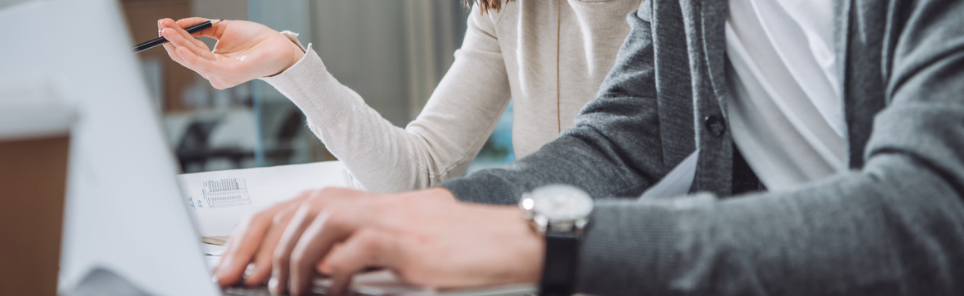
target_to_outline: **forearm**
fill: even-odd
[[[470,28],[463,43],[463,48],[456,52],[455,62],[434,91],[419,116],[404,129],[395,126],[383,118],[354,91],[338,82],[327,70],[318,55],[310,49],[301,61],[277,76],[265,79],[292,100],[307,115],[309,127],[346,166],[369,191],[390,192],[425,188],[454,177],[462,176],[485,142],[509,102],[509,83],[497,40],[492,35],[484,33],[489,23],[477,16],[469,19]]]
[[[308,126],[314,134],[326,144],[326,148],[334,155],[344,162],[346,166],[367,189],[379,192],[405,190],[427,185],[429,173],[419,172],[415,150],[415,140],[403,130],[393,125],[368,106],[358,94],[342,84],[328,72],[324,64],[315,52],[309,48],[302,60],[278,75],[264,79],[287,97],[306,115]]]
[[[601,295],[624,293],[663,295],[892,295],[943,295],[961,289],[956,279],[964,277],[964,258],[959,251],[964,247],[964,210],[957,192],[937,174],[903,155],[889,155],[875,158],[863,172],[852,172],[790,192],[764,194],[720,201],[710,194],[670,200],[611,201],[598,202],[583,244],[580,260],[578,291]]]

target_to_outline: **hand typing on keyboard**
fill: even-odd
[[[518,208],[514,206],[489,206],[457,202],[448,190],[438,188],[401,194],[385,195],[345,189],[330,188],[305,193],[296,198],[264,210],[242,223],[231,237],[221,261],[215,269],[216,280],[224,287],[242,283],[243,273],[249,264],[255,265],[249,275],[243,278],[243,284],[250,286],[261,284],[270,276],[269,289],[274,294],[290,293],[301,296],[311,291],[313,277],[318,273],[332,276],[331,293],[344,293],[353,275],[369,267],[382,267],[392,270],[405,282],[432,288],[450,288],[537,281],[540,275],[545,243],[529,226]]]

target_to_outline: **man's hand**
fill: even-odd
[[[164,44],[164,48],[173,60],[203,76],[216,88],[225,89],[251,80],[281,73],[300,60],[304,53],[300,47],[278,32],[266,26],[254,22],[233,20],[224,20],[207,29],[191,35],[183,29],[208,20],[195,17],[178,20],[164,19],[158,21],[159,34],[170,42]],[[194,38],[202,36],[219,40],[212,52],[203,42]]]
[[[275,293],[305,294],[310,291],[312,278],[316,272],[331,275],[334,281],[333,292],[341,293],[348,287],[352,275],[368,267],[382,267],[390,269],[406,282],[429,287],[463,287],[507,283],[539,281],[544,253],[544,241],[530,229],[521,212],[515,207],[499,207],[459,203],[446,189],[433,189],[393,195],[381,195],[345,189],[326,189],[307,193],[259,213],[240,226],[228,245],[228,249],[216,270],[219,284],[230,285],[238,282],[248,263],[254,262],[254,271],[245,280],[245,284],[260,284],[272,272],[269,288]]]

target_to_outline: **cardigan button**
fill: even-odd
[[[726,125],[724,124],[722,119],[719,116],[713,115],[705,118],[704,122],[707,129],[713,134],[717,136],[723,135],[726,129]]]

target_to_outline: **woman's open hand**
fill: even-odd
[[[232,87],[250,80],[277,74],[282,72],[300,60],[304,53],[302,49],[282,34],[264,25],[249,21],[229,20],[221,21],[210,28],[191,35],[183,29],[208,20],[203,18],[194,17],[174,21],[170,19],[163,19],[158,21],[159,34],[170,41],[163,46],[171,58],[180,64],[198,73],[210,82],[213,87],[220,89]],[[219,40],[212,52],[203,42],[194,37],[203,37]]]

